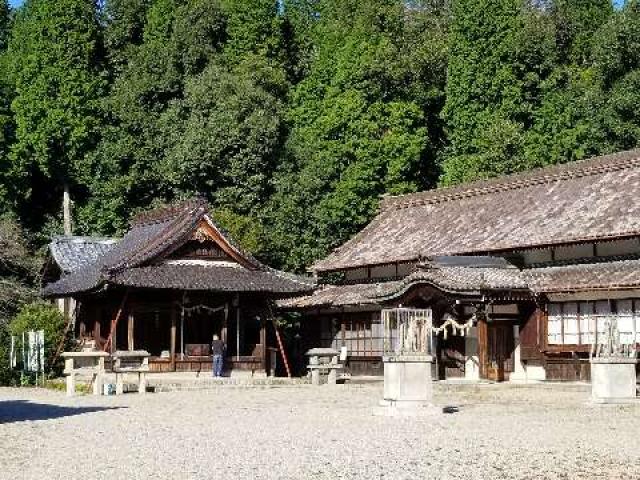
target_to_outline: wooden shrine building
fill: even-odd
[[[271,305],[274,300],[310,291],[313,286],[309,279],[288,274],[265,266],[239,247],[214,221],[204,202],[194,200],[138,215],[132,222],[130,230],[120,240],[79,237],[63,237],[55,239],[50,246],[50,258],[45,266],[43,296],[56,299],[72,298],[75,304],[74,329],[76,338],[104,350],[147,350],[151,355],[151,371],[198,371],[211,369],[210,344],[213,334],[218,334],[227,344],[226,368],[232,370],[269,371],[269,350],[275,347]]]
[[[616,316],[623,344],[640,347],[640,149],[464,185],[383,199],[378,215],[361,232],[311,267],[320,284],[313,293],[278,302],[281,308],[304,312],[306,333],[302,336],[309,346],[346,347],[351,372],[382,373],[382,328],[379,317],[383,308],[404,307],[431,308],[436,326],[445,323],[471,326],[464,337],[453,329],[446,338],[440,333],[437,338],[437,360],[440,377],[539,380],[588,380],[590,347],[604,331],[607,318]]]

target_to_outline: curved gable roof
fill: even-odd
[[[428,256],[474,254],[630,236],[640,234],[640,204],[637,200],[640,190],[640,150],[633,150],[540,169],[524,173],[453,187],[388,198],[382,201],[381,210],[374,220],[357,235],[312,267],[313,271],[330,271],[376,264],[415,260]]]
[[[253,291],[279,293],[296,293],[309,290],[313,283],[308,279],[279,272],[262,264],[238,246],[210,217],[206,202],[196,199],[176,205],[147,212],[138,216],[132,221],[130,229],[119,242],[93,262],[46,286],[43,291],[44,296],[61,296],[94,290],[108,283],[136,287],[193,290],[240,291]],[[238,262],[234,268],[211,262],[183,264],[166,261],[169,255],[191,238],[199,226],[205,226],[216,242]]]

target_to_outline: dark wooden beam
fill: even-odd
[[[262,350],[261,354],[262,368],[267,376],[269,374],[268,370],[267,355],[267,341],[266,328],[266,324],[265,320],[261,317],[260,324],[260,342],[262,346]]]

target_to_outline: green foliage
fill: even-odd
[[[9,332],[13,335],[20,335],[31,330],[44,330],[45,342],[45,371],[53,373],[55,375],[61,373],[62,367],[62,360],[56,357],[57,349],[63,341],[63,350],[69,350],[71,343],[70,335],[65,334],[66,321],[56,306],[47,303],[35,302],[26,305],[21,309],[9,325]]]
[[[528,111],[522,76],[517,69],[516,55],[518,50],[514,48],[522,37],[524,15],[520,0],[503,0],[488,2],[481,0],[462,1],[456,0],[452,2],[452,22],[450,26],[450,53],[448,67],[447,95],[443,115],[447,123],[450,143],[444,167],[443,183],[448,184],[515,171],[520,161],[522,132]],[[488,146],[493,152],[486,152]]]
[[[0,0],[0,52],[2,52],[6,49],[9,36],[10,32],[11,22],[11,10],[9,5],[8,0]]]
[[[166,155],[165,178],[170,180],[177,195],[205,192],[215,205],[245,213],[257,208],[267,200],[270,176],[275,167],[283,137],[282,103],[272,92],[282,87],[284,80],[281,73],[256,57],[250,59],[232,71],[223,66],[212,64],[201,74],[188,80],[185,87],[184,100],[176,103],[172,114],[176,125],[181,124],[175,130],[176,137]]]
[[[197,194],[207,197],[222,224],[247,248],[274,265],[300,271],[351,236],[374,216],[381,195],[402,193],[514,172],[640,145],[640,1],[632,0],[615,12],[608,0],[154,0],[29,0],[14,13],[0,0],[0,214],[10,213],[26,226],[26,236],[39,242],[60,231],[61,191],[66,184],[72,188],[76,233],[117,234],[125,231],[129,217],[141,209]],[[3,275],[2,279],[19,302],[0,303],[5,317],[30,295],[33,274]]]
[[[4,55],[10,33],[11,23],[11,11],[7,0],[0,0],[0,214],[8,213],[8,194],[5,177],[9,167],[8,155],[10,146],[13,141],[14,125],[13,117],[10,108],[13,92],[7,80],[8,67],[6,63],[6,55]]]
[[[588,62],[592,45],[592,37],[599,27],[605,23],[613,12],[613,5],[611,0],[553,0],[552,5],[556,31],[556,37],[560,55],[566,62],[576,64],[583,64]]]
[[[280,58],[280,18],[277,14],[278,10],[278,0],[221,0],[224,13],[227,19],[226,28],[228,40],[225,47],[227,58],[233,62],[244,57],[249,54],[255,54],[267,58]]]
[[[15,372],[11,371],[9,363],[10,351],[10,334],[6,325],[0,324],[0,386],[5,385],[10,385],[15,382]]]
[[[509,173],[549,164],[569,161],[610,150],[608,142],[601,132],[603,125],[599,114],[602,104],[593,67],[589,62],[595,44],[606,50],[608,44],[592,40],[599,27],[606,23],[613,10],[610,2],[604,0],[552,1],[550,9],[527,6],[517,0],[503,0],[496,2],[476,1],[453,1],[446,104],[443,113],[448,126],[449,144],[445,153],[443,183],[448,184]]]
[[[410,192],[425,186],[425,179],[433,168],[428,162],[431,144],[424,117],[437,117],[438,92],[442,87],[444,61],[437,55],[403,57],[408,42],[416,42],[417,28],[403,24],[404,12],[397,2],[327,1],[316,4],[320,20],[307,22],[316,48],[316,57],[310,66],[309,75],[293,89],[288,117],[292,129],[286,147],[286,157],[275,180],[276,190],[267,213],[273,261],[288,268],[300,270],[354,233],[372,218],[381,194]],[[429,93],[418,102],[411,101],[409,93],[416,90],[422,85]],[[429,35],[444,40],[435,33],[433,26]],[[445,52],[444,48],[436,44],[438,52]]]
[[[287,87],[282,67],[271,59],[275,46],[271,40],[277,24],[275,4],[267,2],[226,2],[157,0],[147,10],[141,41],[131,41],[132,35],[120,35],[127,47],[117,51],[126,55],[105,105],[106,115],[111,119],[95,152],[90,155],[91,173],[87,181],[93,197],[80,208],[79,217],[83,231],[121,231],[125,226],[123,220],[137,209],[147,207],[157,199],[166,201],[199,193],[205,196],[215,205],[246,216],[266,202],[271,175],[277,161],[283,140],[282,103]],[[111,32],[131,31],[131,27],[113,26]],[[124,14],[117,18],[127,26],[132,22]],[[247,48],[264,44],[265,48]]]
[[[261,223],[256,218],[251,216],[238,214],[230,210],[224,209],[216,209],[213,216],[217,224],[229,233],[232,238],[245,250],[257,256],[261,256],[267,254],[264,250],[266,242],[266,233]]]
[[[97,103],[104,85],[100,72],[100,36],[94,2],[89,0],[28,0],[18,12],[12,30],[7,53],[7,70],[9,81],[15,92],[11,105],[16,128],[10,154],[9,185],[12,189],[13,197],[23,218],[33,222],[41,220],[37,215],[49,212],[52,205],[58,204],[64,184],[74,184],[83,171],[85,154],[92,148],[99,123],[96,113]]]
[[[640,2],[634,0],[628,2],[622,11],[616,14],[595,36],[593,54],[593,62],[600,89],[598,93],[602,104],[600,112],[603,129],[603,141],[608,144],[610,150],[632,148],[640,145],[640,116],[638,108],[640,97],[640,40]]]
[[[104,30],[104,42],[112,70],[116,74],[121,72],[131,54],[132,47],[141,44],[143,40],[144,28],[147,12],[152,2],[151,0],[110,0],[105,3],[103,14]]]

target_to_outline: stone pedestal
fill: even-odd
[[[429,355],[409,355],[403,356],[383,357],[384,367],[384,394],[379,408],[374,412],[379,415],[417,415],[429,413],[433,413],[438,410],[432,404],[433,390],[431,368],[434,359]]]
[[[637,401],[636,380],[636,368],[637,360],[633,358],[603,357],[601,358],[591,358],[591,369],[592,401],[599,403],[618,403],[633,402]]]

